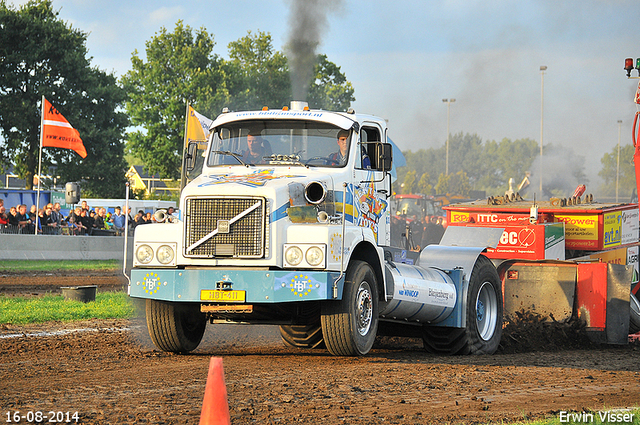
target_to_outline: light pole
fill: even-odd
[[[542,173],[543,167],[542,161],[543,155],[543,118],[544,96],[544,71],[547,70],[547,66],[540,66],[541,78],[541,109],[540,132],[540,164],[539,168],[540,178],[540,196],[542,196],[542,177],[543,171]]]
[[[456,99],[442,99],[443,102],[447,104],[447,130],[446,151],[445,172],[445,176],[448,176],[449,164],[449,136],[450,132],[449,128],[450,120],[450,104],[456,101]]]
[[[620,150],[620,146],[621,128],[622,120],[617,120],[618,126],[618,134],[617,155],[617,161],[616,182],[616,203],[618,202],[619,184],[619,168]]]

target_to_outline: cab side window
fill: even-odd
[[[381,137],[380,132],[377,128],[371,127],[362,127],[360,134],[360,154],[357,163],[358,168],[365,169],[376,169],[375,159],[376,157],[376,145],[381,142]]]

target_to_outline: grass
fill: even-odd
[[[77,301],[65,301],[62,295],[45,295],[41,297],[29,298],[0,296],[0,324],[17,324],[40,323],[51,321],[71,321],[93,319],[116,319],[131,318],[135,316],[135,308],[128,296],[123,292],[106,292],[97,294],[94,302],[84,303]]]
[[[122,262],[118,260],[40,260],[36,261],[32,260],[3,260],[0,264],[0,272],[58,271],[76,271],[80,270],[87,271],[101,271],[105,272],[122,270]]]

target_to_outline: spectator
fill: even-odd
[[[136,215],[135,220],[136,226],[138,226],[146,223],[144,219],[144,211],[140,209]]]
[[[98,214],[94,216],[94,221],[92,225],[93,230],[94,229],[105,229],[105,223],[104,208],[96,208],[97,213]]]
[[[144,215],[145,224],[149,224],[153,223],[154,219],[152,216],[151,212],[147,212],[145,216]]]
[[[81,207],[74,207],[76,208],[71,210],[67,219],[68,223],[73,217],[73,222],[77,224],[80,216]]]
[[[83,200],[81,203],[81,208],[86,211],[89,212],[90,208],[88,205],[86,200]]]
[[[28,214],[29,217],[32,221],[32,223],[36,223],[37,209],[36,205],[32,205]]]
[[[18,227],[18,223],[17,214],[18,214],[17,209],[16,207],[10,207],[10,212],[8,216],[9,225]]]
[[[41,224],[43,231],[43,233],[48,234],[57,234],[59,226],[57,222],[54,217],[53,204],[47,204],[44,211],[44,216]]]
[[[118,205],[118,207],[115,207],[115,212],[112,216],[110,220],[110,221],[113,225],[118,235],[119,235],[123,234],[124,230],[126,217],[122,214],[121,213],[121,209]]]
[[[43,233],[43,226],[46,226],[45,220],[46,220],[45,214],[45,210],[46,209],[42,208],[38,210],[37,221],[36,219],[37,232],[39,233]]]
[[[8,223],[8,216],[6,212],[6,208],[4,206],[4,201],[0,199],[0,226],[3,227],[7,225]]]
[[[55,203],[53,206],[51,214],[53,219],[56,223],[56,227],[61,227],[63,219],[63,217],[60,211],[61,211],[61,207],[60,203]]]
[[[83,225],[88,229],[88,234],[90,234],[93,227],[94,222],[96,214],[90,209],[88,210],[83,210],[87,212],[86,213],[84,217]],[[81,218],[82,216],[82,211],[81,213]]]
[[[131,211],[131,207],[128,207],[127,217],[128,223],[131,228],[135,227],[135,221],[131,214],[132,210]]]
[[[76,222],[76,217],[75,213],[70,213],[70,214],[67,219],[67,226],[69,229],[69,234],[72,235],[76,235],[80,234],[81,230],[77,223]],[[79,207],[78,210],[80,209]]]
[[[70,220],[73,219],[73,222],[77,228],[77,234],[84,234],[88,233],[89,228],[85,227],[86,218],[82,218],[84,213],[86,216],[86,211],[80,207],[76,207],[73,213],[74,214],[70,214]]]
[[[27,213],[27,208],[25,204],[21,204],[18,208],[18,212],[16,217],[17,219],[19,229],[19,233],[26,234],[35,234],[35,227],[34,223]]]

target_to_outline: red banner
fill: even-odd
[[[55,147],[73,150],[83,158],[88,155],[81,139],[78,131],[72,127],[69,123],[57,110],[50,102],[44,99],[43,118],[43,147]]]

